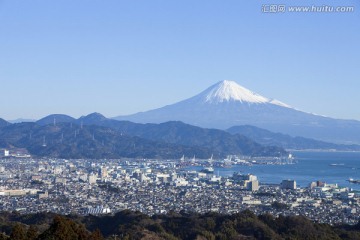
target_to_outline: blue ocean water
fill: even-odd
[[[311,181],[321,181],[332,184],[336,183],[340,186],[349,187],[355,190],[360,190],[360,184],[351,183],[347,181],[349,178],[360,179],[360,152],[295,152],[294,155],[297,162],[296,164],[286,165],[260,165],[246,166],[236,165],[230,168],[215,168],[215,173],[221,176],[231,176],[235,172],[240,172],[245,174],[250,173],[258,176],[259,181],[263,183],[273,183],[278,184],[285,179],[294,179],[300,187],[307,187]],[[201,169],[201,167],[192,167],[192,169]],[[331,164],[339,164],[333,167]]]

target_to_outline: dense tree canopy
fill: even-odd
[[[159,239],[170,240],[214,240],[259,239],[267,240],[294,239],[318,239],[322,240],[360,239],[360,223],[356,225],[331,226],[327,224],[315,223],[302,216],[280,216],[276,218],[270,214],[266,214],[257,216],[248,210],[232,215],[225,215],[214,213],[199,214],[182,212],[178,213],[172,212],[162,215],[147,216],[139,212],[125,210],[114,215],[100,216],[88,216],[84,217],[75,215],[63,216],[47,213],[30,214],[22,215],[15,212],[11,213],[5,212],[0,214],[0,236],[0,240],[99,240],[108,239],[147,240],[155,240]]]

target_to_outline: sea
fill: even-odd
[[[214,173],[220,176],[230,176],[235,172],[239,172],[245,174],[249,173],[257,176],[260,182],[261,183],[278,184],[285,179],[294,179],[299,187],[307,187],[311,182],[320,181],[332,184],[336,183],[341,187],[348,187],[354,189],[352,190],[360,191],[360,184],[352,183],[348,182],[349,178],[360,179],[360,152],[343,152],[333,151],[329,152],[305,151],[295,151],[293,154],[297,163],[284,165],[265,165],[255,164],[251,166],[235,165],[227,168],[215,167],[215,172]],[[188,169],[195,170],[200,170],[203,168],[195,166]]]

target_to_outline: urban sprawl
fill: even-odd
[[[188,159],[174,160],[126,159],[98,160],[92,160],[82,159],[74,160],[43,158],[37,160],[28,156],[22,158],[7,156],[0,159],[0,211],[17,211],[21,213],[52,212],[64,214],[98,215],[105,214],[111,214],[126,209],[143,212],[149,215],[178,211],[203,213],[212,211],[227,214],[235,213],[248,209],[257,214],[269,213],[275,216],[284,215],[303,215],[317,222],[333,224],[355,224],[360,220],[359,213],[360,195],[350,189],[320,182],[309,183],[309,187],[303,188],[296,187],[296,181],[284,179],[280,184],[270,184],[260,183],[255,175],[235,173],[229,177],[222,177],[213,172],[212,166],[227,164],[228,160],[232,164],[251,164],[251,161],[230,159],[220,161]],[[202,171],[191,170],[191,166],[203,166]]]

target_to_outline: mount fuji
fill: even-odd
[[[182,121],[186,123],[202,127],[211,128],[226,129],[230,127],[241,125],[251,125],[273,131],[288,134],[294,136],[301,136],[330,142],[350,144],[360,144],[360,122],[353,120],[345,120],[335,119],[305,112],[296,109],[280,101],[262,96],[247,89],[233,81],[225,80],[217,83],[195,96],[177,103],[160,108],[144,112],[140,112],[132,115],[115,117],[118,120],[127,120],[142,123],[160,123],[168,121]]]

